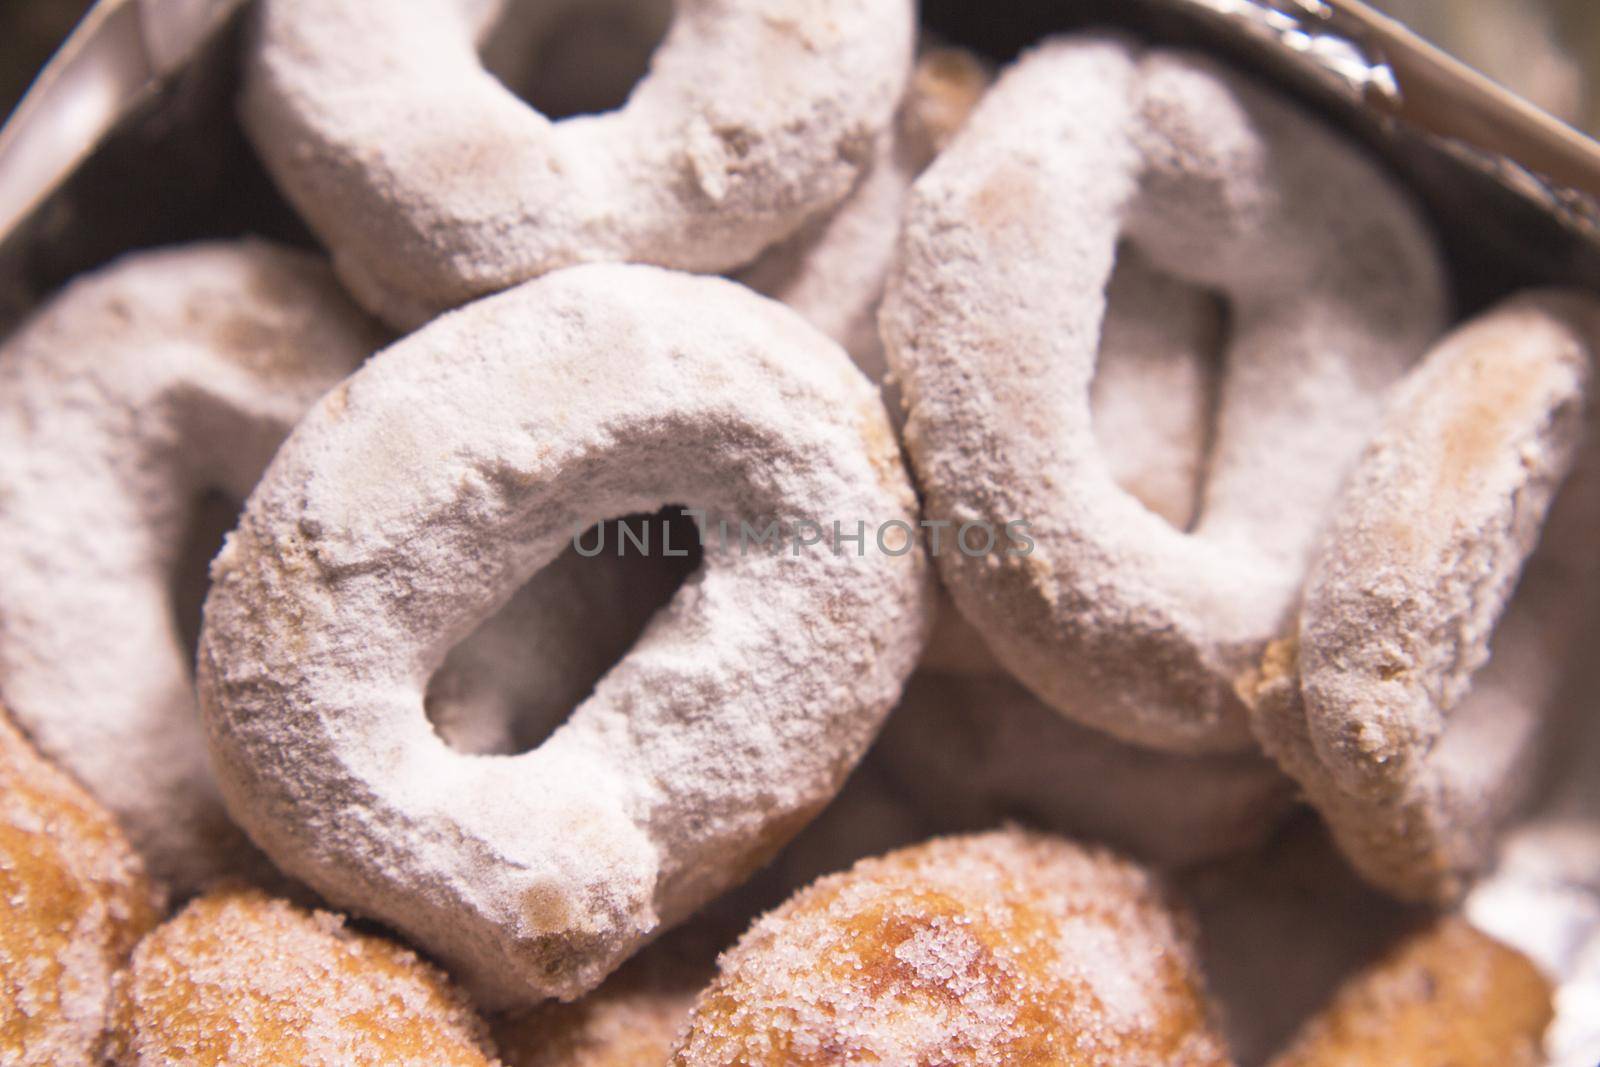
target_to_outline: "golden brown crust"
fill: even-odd
[[[1011,830],[975,836],[944,838],[859,863],[848,872],[822,879],[762,919],[722,958],[720,976],[702,996],[673,1062],[681,1067],[725,1065],[806,1067],[847,1063],[1189,1067],[1230,1062],[1214,1030],[1185,921],[1170,912],[1150,874],[1103,851],[1081,848],[1059,839]]]
[[[1272,1067],[1535,1067],[1542,1062],[1540,1040],[1553,1015],[1551,985],[1525,956],[1483,934],[1460,918],[1446,917],[1401,944],[1383,960],[1350,979],[1327,1008],[1309,1022]]]
[[[347,929],[341,917],[325,912],[308,912],[254,890],[222,890],[198,899],[144,940],[117,985],[111,1060],[125,1066],[181,1063],[198,1067],[231,1064],[296,1064],[305,1067],[486,1067],[492,1063],[485,1024],[440,971],[387,940]]]
[[[140,937],[159,919],[159,896],[111,815],[64,773],[42,760],[0,709],[0,1062],[18,1067],[94,1063],[104,1036],[112,978]]]

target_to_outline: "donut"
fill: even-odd
[[[1105,852],[1076,846],[1064,840],[1011,830],[939,839],[860,863],[845,873],[822,879],[761,919],[720,959],[718,976],[702,995],[672,1061],[677,1067],[959,1062],[977,1067],[1021,1063],[1088,1063],[1150,1067],[1230,1063],[1208,1019],[1208,1005],[1184,919],[1170,911],[1150,874]]]
[[[1453,901],[1491,860],[1499,831],[1535,781],[1549,709],[1582,620],[1596,607],[1600,581],[1591,541],[1600,515],[1600,448],[1584,446],[1590,361],[1600,332],[1600,302],[1578,294],[1536,293],[1516,297],[1460,327],[1437,345],[1396,392],[1381,426],[1351,476],[1308,575],[1296,637],[1274,647],[1258,678],[1248,680],[1262,743],[1301,784],[1359,870],[1379,887],[1408,899]],[[1550,506],[1582,451],[1587,457],[1553,511]]]
[[[1421,354],[1442,325],[1445,301],[1439,256],[1412,202],[1359,150],[1248,80],[1201,58],[1094,35],[1053,39],[1028,52],[1002,75],[955,139],[915,183],[880,318],[889,364],[906,392],[906,444],[932,521],[995,527],[1026,522],[1031,552],[940,553],[938,567],[960,612],[982,632],[1001,663],[1058,712],[1133,743],[1185,753],[1251,748],[1247,711],[1232,685],[1286,622],[1318,533],[1349,465],[1376,425],[1385,391]],[[1125,246],[1136,247],[1156,270],[1222,296],[1229,324],[1201,505],[1187,529],[1177,529],[1117,485],[1092,423],[1091,400],[1109,280]]]
[[[573,1003],[547,1002],[494,1024],[494,1037],[506,1067],[653,1067],[667,1062],[701,990],[711,978],[710,969],[659,943],[632,959],[596,990]]]
[[[954,678],[918,672],[869,757],[910,798],[940,832],[984,830],[1010,818],[1036,828],[1101,842],[1140,860],[1166,868],[1180,867],[1260,846],[1285,819],[1295,798],[1292,782],[1260,753],[1184,757],[1132,746],[1063,719],[1009,678]]]
[[[1458,917],[1442,917],[1344,985],[1329,1006],[1309,1021],[1271,1067],[1486,1067],[1544,1067],[1540,1040],[1552,1016],[1550,984],[1528,958],[1482,933]]]
[[[0,708],[0,1060],[13,1067],[56,1067],[97,1062],[106,1031],[113,977],[137,942],[158,921],[161,898],[111,815],[65,774],[39,756]]]
[[[991,75],[979,57],[963,49],[929,46],[918,57],[893,125],[878,136],[868,169],[846,200],[834,211],[814,219],[734,275],[742,283],[793,308],[846,349],[866,376],[881,382],[887,369],[877,328],[876,315],[900,226],[901,213],[913,180],[955,134],[986,88]]]
[[[932,606],[931,571],[915,536],[916,502],[878,395],[840,349],[789,310],[730,282],[637,265],[597,264],[563,270],[463,308],[387,349],[315,406],[277,455],[215,564],[197,664],[210,751],[229,809],[278,864],[342,907],[386,921],[442,959],[492,1008],[586,993],[639,945],[754,869],[828,801],[869,743],[922,650]],[[566,722],[535,750],[509,758],[453,751],[427,724],[423,689],[450,649],[597,519],[652,512],[670,503],[700,511],[704,563]]]
[[[109,1060],[116,1067],[156,1067],[162,1065],[294,1064],[309,1067],[491,1067],[496,1063],[485,1023],[441,971],[384,938],[351,930],[341,916],[323,911],[309,912],[253,889],[224,888],[196,899],[140,943],[116,986]]]
[[[250,241],[201,244],[131,255],[70,284],[0,348],[0,679],[0,694],[29,738],[111,809],[156,876],[181,892],[259,862],[223,812],[197,726],[190,657],[178,621],[175,589],[186,566],[184,533],[211,490],[240,502],[300,414],[378,344],[378,334],[341,294],[327,268],[315,257]]]
[[[698,271],[732,270],[845,197],[867,167],[877,136],[889,123],[910,69],[914,20],[912,0],[682,0],[646,75],[619,110],[552,121],[529,107],[482,67],[475,44],[492,32],[501,4],[479,0],[444,0],[398,5],[372,0],[273,0],[260,6],[247,54],[241,108],[245,128],[279,187],[332,252],[339,275],[363,304],[396,326],[413,328],[439,312],[560,267],[586,262],[624,260]]]

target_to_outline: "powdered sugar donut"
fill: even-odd
[[[1265,746],[1305,788],[1358,868],[1377,885],[1404,897],[1452,899],[1492,857],[1496,831],[1521,800],[1532,776],[1549,704],[1580,625],[1595,603],[1600,566],[1593,558],[1593,531],[1600,518],[1600,452],[1591,449],[1546,522],[1546,512],[1580,452],[1588,410],[1589,364],[1600,336],[1600,303],[1576,294],[1533,294],[1513,300],[1450,334],[1397,391],[1386,419],[1352,476],[1307,582],[1297,641],[1280,645],[1257,684],[1257,726]]]
[[[940,832],[980,830],[1014,819],[1036,828],[1100,842],[1147,862],[1171,869],[1258,846],[1285,820],[1294,799],[1293,783],[1260,752],[1193,756],[1157,752],[1130,745],[1065,720],[1009,678],[955,678],[918,673],[867,760],[905,792]]]
[[[1441,326],[1444,300],[1437,255],[1411,202],[1358,150],[1247,81],[1199,58],[1163,51],[1140,52],[1122,39],[1094,36],[1049,41],[1004,73],[955,140],[915,184],[880,321],[890,362],[909,403],[906,438],[931,518],[954,525],[1026,522],[1035,548],[1027,554],[943,552],[940,569],[961,612],[984,632],[1004,665],[1062,713],[1134,742],[1183,752],[1248,747],[1247,715],[1230,685],[1280,627],[1293,603],[1312,544],[1349,464],[1376,423],[1384,390],[1414,361]],[[1117,486],[1094,434],[1090,402],[1106,294],[1120,238],[1138,248],[1156,269],[1219,292],[1229,305],[1230,330],[1201,507],[1191,532],[1178,531]]]
[[[847,872],[822,879],[758,921],[720,961],[720,974],[700,999],[672,1062],[679,1067],[761,1067],[823,1063],[958,1064],[992,1067],[1024,1063],[1088,1063],[1133,1067],[1222,1067],[1231,1061],[1214,1030],[1186,916],[1170,911],[1160,883],[1143,870],[1110,854],[1041,835],[1003,831],[983,835],[939,839],[861,862]]]
[[[878,395],[839,349],[791,312],[732,283],[641,266],[593,265],[560,272],[453,313],[381,354],[313,409],[274,461],[215,566],[198,660],[212,755],[229,807],[271,857],[339,903],[394,924],[450,963],[493,1005],[581,995],[646,939],[751,871],[831,797],[896,698],[926,636],[932,583],[918,542],[896,533],[915,522],[915,501]],[[704,564],[567,723],[535,751],[509,758],[454,752],[428,727],[423,686],[449,650],[590,523],[610,516],[651,512],[669,502],[706,510]],[[866,526],[863,549],[808,542],[806,523]],[[780,552],[742,537],[745,529],[768,535],[772,522],[791,525]],[[881,552],[871,531],[889,529]]]
[[[272,0],[261,7],[248,57],[242,110],[247,129],[278,184],[332,250],[340,275],[364,304],[395,324],[412,327],[445,309],[561,266],[596,260],[640,261],[705,272],[735,268],[845,196],[866,166],[876,139],[889,122],[910,67],[914,18],[911,0],[679,0],[671,29],[626,105],[617,111],[551,122],[509,93],[479,62],[474,44],[491,30],[501,5],[493,0],[431,0],[397,5],[376,0]]]
[[[189,653],[180,634],[173,598],[187,526],[204,492],[214,489],[241,500],[299,415],[378,344],[377,334],[343,297],[326,266],[312,257],[255,243],[198,245],[130,256],[69,286],[0,349],[0,684],[0,692],[34,742],[112,809],[154,873],[184,891],[247,860],[247,844],[227,818],[212,782],[197,722]]]

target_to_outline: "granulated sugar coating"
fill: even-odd
[[[12,1067],[60,1067],[95,1062],[105,1033],[112,977],[140,937],[157,922],[159,902],[142,866],[109,814],[63,773],[40,758],[0,709],[0,1062]]]
[[[1535,1067],[1545,1062],[1540,1051],[1541,1036],[1553,1016],[1550,985],[1527,958],[1473,928],[1462,919],[1445,918],[1411,938],[1382,961],[1349,980],[1328,1008],[1310,1021],[1272,1067]]]
[[[406,950],[379,937],[352,932],[334,913],[306,911],[253,890],[223,890],[196,900],[140,944],[127,971],[118,978],[111,1044],[111,1061],[120,1067],[294,1064],[300,1067],[487,1067],[494,1063],[484,1023],[442,973]]]
[[[1185,920],[1169,910],[1153,877],[1125,860],[1053,838],[1010,830],[975,836],[944,838],[860,863],[849,871],[822,879],[758,921],[721,960],[721,974],[701,999],[673,1062],[680,1067],[731,1065],[802,1067],[848,1063],[1002,1065],[1027,1063],[1080,1067],[1198,1067],[1231,1062],[1213,1027]]]

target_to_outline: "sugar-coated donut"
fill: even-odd
[[[1065,720],[1009,678],[956,678],[918,672],[867,760],[880,766],[940,832],[982,830],[1010,818],[1040,829],[1104,843],[1143,861],[1171,869],[1257,846],[1286,818],[1294,799],[1293,783],[1260,753],[1187,756],[1142,749]]]
[[[839,348],[789,310],[730,282],[641,266],[591,265],[558,272],[450,314],[380,354],[317,405],[278,454],[216,563],[201,639],[199,676],[214,765],[230,810],[274,860],[342,906],[388,921],[450,964],[491,1007],[583,994],[647,939],[750,872],[826,803],[873,737],[922,649],[932,605],[930,569],[914,536],[915,499],[877,393]],[[596,520],[654,511],[670,503],[703,510],[704,563],[567,722],[536,750],[512,757],[462,755],[445,745],[424,717],[424,686],[449,650]],[[862,542],[833,541],[832,523]]]
[[[445,975],[409,951],[381,937],[349,930],[342,917],[325,911],[308,912],[255,890],[222,889],[197,899],[143,940],[117,982],[109,1060],[116,1067],[226,1067],[237,1064],[293,1064],[302,1067],[494,1067],[487,1025]]]
[[[1209,1007],[1184,919],[1171,912],[1149,874],[1107,853],[1015,830],[969,837],[944,838],[862,862],[847,872],[822,879],[756,923],[720,961],[720,974],[702,996],[672,1062],[680,1067],[802,1067],[837,1063],[1092,1064],[1114,1067],[1227,1065],[1229,1058],[1209,1022]]]
[[[1442,325],[1445,301],[1439,257],[1412,202],[1361,152],[1260,87],[1203,59],[1097,35],[1051,40],[1005,71],[952,143],[916,181],[880,318],[888,359],[908,401],[906,440],[931,520],[996,526],[1025,521],[1035,549],[1023,555],[940,553],[940,570],[960,611],[981,630],[1002,663],[1059,712],[1132,742],[1178,751],[1231,750],[1251,746],[1246,710],[1231,685],[1282,625],[1299,589],[1309,553],[1349,465],[1377,422],[1385,389],[1420,355]],[[1117,485],[1094,429],[1090,404],[1110,278],[1120,244],[1132,244],[1160,272],[1219,293],[1227,302],[1229,329],[1201,505],[1191,530],[1177,529]]]
[[[12,1067],[68,1067],[98,1063],[108,1022],[113,977],[139,940],[159,919],[160,898],[111,815],[62,772],[37,755],[0,708],[0,1061]]]
[[[260,7],[247,57],[242,112],[246,128],[279,186],[330,248],[340,275],[364,305],[396,325],[412,328],[441,311],[559,267],[600,260],[625,260],[707,272],[736,268],[846,196],[862,172],[907,80],[915,21],[912,0],[678,0],[672,25],[644,77],[620,110],[551,121],[522,102],[482,67],[475,43],[491,32],[502,4],[492,0],[271,0]]]
[[[1550,984],[1529,959],[1455,917],[1444,917],[1410,938],[1382,960],[1350,979],[1326,1008],[1305,1025],[1286,1050],[1272,1061],[1272,1067],[1524,1067],[1542,1067],[1541,1039],[1552,1017]]]
[[[1492,859],[1498,832],[1535,779],[1543,727],[1577,633],[1600,593],[1600,565],[1593,550],[1593,532],[1600,519],[1600,449],[1585,447],[1590,367],[1600,335],[1600,302],[1577,294],[1538,293],[1519,296],[1461,327],[1436,346],[1396,392],[1382,426],[1354,470],[1308,577],[1296,639],[1275,646],[1262,673],[1245,684],[1255,695],[1257,728],[1267,749],[1302,785],[1360,871],[1379,886],[1406,898],[1452,900]],[[1579,475],[1566,480],[1580,454],[1585,458]]]
[[[288,430],[315,399],[357,365],[380,339],[339,290],[325,264],[313,257],[255,242],[202,244],[131,255],[71,284],[0,348],[0,686],[0,693],[34,743],[112,809],[156,876],[182,891],[259,860],[227,818],[210,775],[196,718],[189,652],[178,626],[175,591],[189,523],[208,489],[242,500]]]

